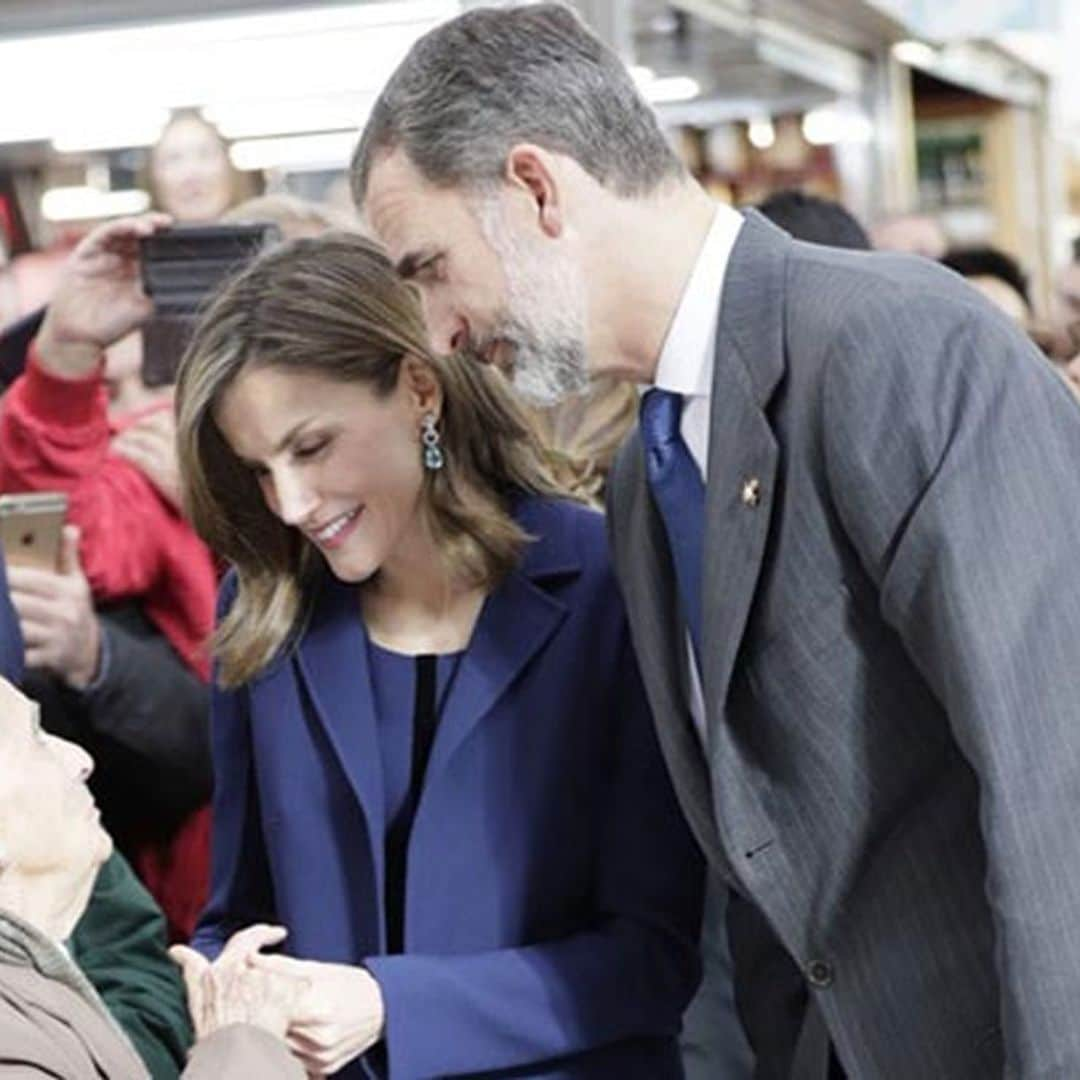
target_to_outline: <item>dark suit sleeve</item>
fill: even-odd
[[[844,529],[879,592],[881,611],[947,713],[957,743],[978,776],[982,830],[988,858],[986,889],[996,928],[1003,1032],[1010,1076],[1080,1075],[1080,1039],[1074,1013],[1080,994],[1080,836],[1072,812],[1080,786],[1080,572],[1080,410],[1065,386],[1015,329],[973,302],[966,308],[954,300],[871,306],[836,344],[824,388],[825,473]]]
[[[162,913],[119,854],[114,854],[101,868],[86,909],[74,931],[69,945],[74,960],[101,996],[110,1012],[131,1040],[155,1080],[167,1080],[178,1076],[192,1038],[185,993],[179,972],[166,953],[166,929]]]
[[[215,958],[233,932],[256,922],[274,922],[275,914],[272,886],[267,862],[254,777],[247,689],[225,690],[214,685],[211,694],[211,718],[214,789],[212,808],[213,832],[210,897],[192,939],[192,946],[211,958]],[[235,583],[231,575],[223,584],[218,618],[231,603]]]
[[[131,783],[139,783],[141,796],[158,817],[177,822],[210,799],[211,775],[209,740],[209,688],[182,661],[168,642],[141,614],[133,626],[131,614],[100,612],[100,618],[108,659],[103,676],[77,698],[84,709],[84,721],[95,734],[94,745],[99,755],[112,747],[121,756]]]
[[[697,952],[704,873],[702,859],[682,818],[661,755],[628,641],[618,675],[621,691],[618,741],[610,777],[596,777],[596,783],[609,782],[606,823],[598,859],[594,927],[581,933],[544,944],[457,956],[402,955],[370,958],[366,963],[380,984],[387,1010],[387,1046],[391,1076],[446,1076],[484,1072],[554,1059],[625,1039],[674,1036],[701,974]]]

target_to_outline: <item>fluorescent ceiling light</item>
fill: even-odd
[[[657,77],[641,88],[647,100],[653,103],[670,103],[690,100],[700,95],[700,85],[694,78],[683,76]]]
[[[767,150],[775,144],[776,138],[775,128],[772,119],[768,117],[758,117],[750,121],[748,125],[748,139],[755,148],[761,150]]]
[[[802,120],[802,130],[805,140],[812,145],[855,144],[864,144],[870,142],[873,136],[873,125],[866,115],[854,109],[835,106],[824,106],[808,111]]]
[[[417,37],[459,11],[459,0],[407,0],[396,3],[357,3],[93,31],[65,33],[0,41],[0,100],[9,104],[0,113],[0,142],[55,138],[66,131],[92,127],[104,117],[123,116],[134,101],[145,107],[170,108],[297,98],[372,96],[378,92]],[[42,79],[42,72],[62,73],[64,78]]]
[[[169,117],[168,109],[158,108],[139,111],[127,110],[124,114],[77,127],[72,124],[58,131],[52,140],[54,148],[60,152],[80,152],[107,149],[115,147],[137,147],[154,145]]]
[[[60,187],[44,191],[41,200],[41,214],[47,221],[56,222],[94,220],[141,213],[150,206],[150,195],[142,190],[103,191],[90,187]]]
[[[269,135],[349,129],[359,130],[363,125],[374,103],[372,95],[282,99],[225,103],[205,107],[200,111],[227,139],[250,138]]]
[[[933,66],[937,58],[936,50],[924,42],[913,40],[906,40],[894,44],[891,49],[892,55],[896,60],[909,66],[919,67],[923,68]]]
[[[278,138],[255,139],[236,142],[229,151],[234,165],[240,170],[247,171],[277,168],[288,168],[295,171],[330,169],[344,169],[348,164],[358,140],[357,132],[349,131]]]

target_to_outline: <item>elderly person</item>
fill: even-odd
[[[85,908],[99,869],[112,848],[85,783],[93,761],[75,745],[45,734],[39,726],[36,705],[0,678],[0,1046],[0,1077],[101,1077],[110,1080],[133,1080],[149,1076],[142,1062],[64,946]],[[213,972],[189,969],[189,986],[198,1005],[196,1026],[201,1037],[183,1075],[189,1078],[258,1077],[273,1080],[302,1080],[303,1073],[281,1042],[289,1013],[305,984],[278,976],[274,981],[240,964],[218,965]],[[273,932],[255,928],[264,937]]]

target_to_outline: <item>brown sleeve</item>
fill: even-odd
[[[182,1076],[183,1080],[228,1080],[257,1077],[261,1080],[306,1080],[306,1075],[301,1065],[288,1051],[284,1042],[252,1024],[234,1024],[217,1031],[196,1043]]]

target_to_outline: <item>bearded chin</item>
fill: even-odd
[[[588,389],[590,382],[582,349],[575,342],[551,343],[544,346],[532,345],[519,345],[515,354],[512,382],[515,391],[529,404],[536,407],[552,407],[571,397],[583,395]]]

